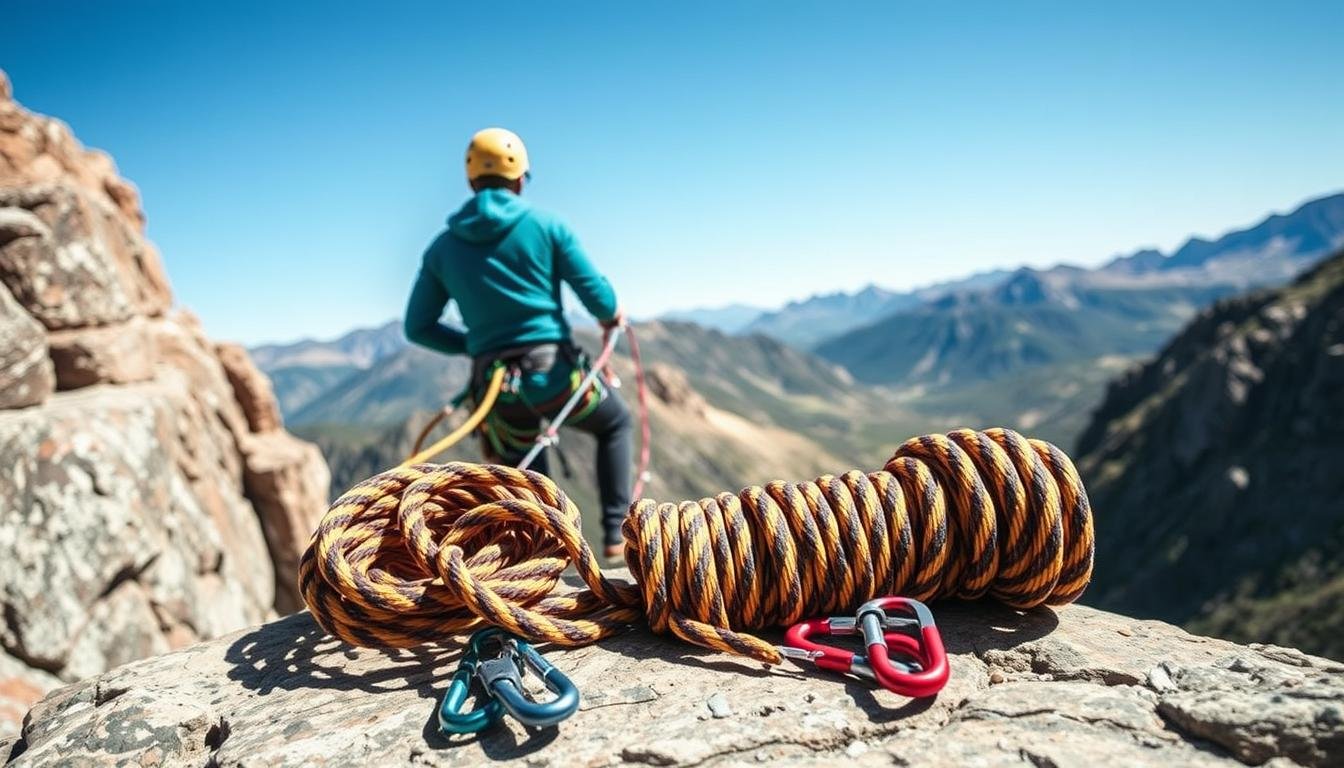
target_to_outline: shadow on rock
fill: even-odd
[[[989,650],[1005,650],[1043,638],[1053,632],[1059,625],[1058,615],[1049,608],[1020,611],[989,601],[972,602],[941,602],[933,606],[934,616],[948,654],[968,653],[978,655]],[[629,657],[637,661],[652,658],[678,663],[709,671],[734,673],[762,677],[795,671],[810,674],[809,668],[786,665],[772,669],[747,658],[728,655],[683,642],[675,637],[654,635],[645,628],[634,628],[602,642],[603,648]],[[784,630],[773,628],[753,633],[769,643],[783,643]],[[861,643],[857,637],[833,639],[834,644],[858,650]],[[826,639],[816,638],[819,642],[826,643]]]
[[[1059,625],[1059,619],[1055,611],[1047,607],[1021,611],[987,600],[972,602],[942,601],[931,606],[947,653],[980,655],[989,650],[1007,650],[1042,638],[1052,633]]]
[[[422,730],[422,736],[427,746],[435,750],[453,749],[476,743],[485,755],[493,760],[504,760],[517,759],[537,751],[554,742],[559,733],[559,728],[554,726],[540,729],[527,729],[527,738],[519,742],[515,729],[502,725],[494,726],[479,734],[446,736],[439,731],[437,709],[431,713]],[[483,704],[478,697],[474,707]]]
[[[850,677],[844,677],[844,687],[856,706],[864,712],[872,723],[881,724],[893,722],[922,713],[930,709],[936,701],[936,696],[910,700],[898,707],[891,707],[878,700],[875,694],[875,683]]]
[[[634,625],[630,629],[602,641],[600,648],[630,658],[634,667],[644,660],[652,659],[684,665],[699,670],[720,673],[728,673],[761,678],[777,675],[790,669],[786,667],[770,668],[752,659],[723,653],[687,643],[672,635],[655,635],[646,626]],[[781,633],[771,630],[757,634],[771,643],[783,638]]]
[[[354,647],[328,636],[307,612],[300,612],[263,626],[239,637],[227,650],[224,660],[231,665],[227,676],[246,688],[264,695],[274,690],[329,689],[375,693],[402,690],[416,690],[423,698],[437,699],[453,671],[451,663],[460,656],[460,649],[420,647],[412,649],[363,649]]]

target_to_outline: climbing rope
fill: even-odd
[[[990,596],[1017,608],[1070,602],[1082,594],[1091,576],[1093,552],[1092,518],[1084,488],[1070,459],[1053,445],[1002,428],[980,432],[965,430],[910,439],[877,473],[852,472],[801,483],[778,482],[679,504],[636,501],[624,522],[625,557],[635,584],[607,580],[580,532],[580,511],[554,483],[538,473],[499,466],[462,463],[405,465],[367,479],[339,498],[323,518],[300,564],[299,585],[306,603],[324,630],[354,645],[396,647],[443,641],[483,624],[498,626],[527,640],[573,646],[595,642],[638,620],[697,645],[779,664],[779,650],[749,632],[848,610],[877,595],[901,594],[920,600]],[[588,588],[556,595],[560,575],[571,563]]]
[[[424,426],[418,434],[413,444],[409,458],[414,457],[420,454],[427,439],[437,426],[446,419],[452,416],[456,409],[454,405],[450,403],[443,406]]]
[[[631,361],[635,372],[641,435],[640,452],[635,483],[630,497],[638,500],[642,495],[646,484],[651,478],[649,469],[651,464],[651,421],[649,415],[648,390],[645,372],[636,336],[632,328],[627,328],[627,340],[629,347]]]
[[[492,375],[485,393],[480,403],[470,416],[455,430],[426,449],[418,452],[405,460],[400,466],[404,467],[425,462],[454,445],[477,428],[493,407],[502,388],[505,372],[504,367],[497,367]],[[427,434],[432,425],[421,434]]]

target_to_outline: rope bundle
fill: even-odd
[[[300,564],[299,584],[306,603],[325,630],[354,645],[402,647],[440,641],[486,622],[534,641],[573,645],[593,643],[642,618],[654,629],[703,646],[778,664],[778,650],[747,632],[825,614],[847,612],[874,595],[899,594],[922,600],[991,596],[1017,608],[1072,602],[1090,580],[1093,552],[1092,517],[1085,492],[1070,458],[1053,445],[1002,429],[921,436],[905,442],[881,471],[846,473],[801,483],[773,483],[680,505],[641,500],[633,504],[624,525],[625,557],[636,584],[608,581],[580,532],[580,511],[550,480],[540,474],[500,466],[459,463],[399,467],[361,482],[335,502],[322,521]],[[552,595],[563,570],[572,562],[588,590]]]

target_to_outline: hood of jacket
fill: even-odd
[[[492,243],[504,237],[518,221],[528,213],[530,207],[521,197],[506,189],[487,189],[479,192],[448,218],[448,228],[452,234],[462,240],[473,243]]]

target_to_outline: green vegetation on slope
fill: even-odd
[[[1344,375],[1344,256],[1342,252],[1285,288],[1221,302],[1178,335],[1154,361],[1116,382],[1080,440],[1078,461],[1092,497],[1098,528],[1097,577],[1086,599],[1106,608],[1221,631],[1242,640],[1276,640],[1321,653],[1338,653],[1339,643],[1321,640],[1344,632],[1344,603],[1330,599],[1344,564]]]
[[[1344,659],[1344,574],[1339,553],[1344,547],[1344,543],[1336,541],[1327,546],[1312,551],[1279,573],[1279,580],[1268,589],[1258,589],[1253,580],[1246,580],[1241,586],[1243,593],[1212,600],[1200,614],[1186,623],[1191,632],[1221,636],[1240,642],[1267,642],[1285,646],[1309,648],[1316,653],[1337,659]]]

